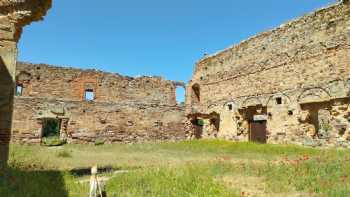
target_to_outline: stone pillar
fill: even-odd
[[[9,144],[11,133],[11,129],[13,101],[15,78],[15,69],[17,53],[16,43],[13,39],[14,34],[12,34],[14,28],[13,24],[9,23],[5,17],[0,20],[0,77],[0,170],[6,166],[6,162],[8,158],[8,152]]]
[[[11,136],[12,113],[13,107],[13,99],[15,87],[15,77],[17,53],[17,43],[20,37],[22,31],[22,27],[29,24],[33,21],[41,20],[46,13],[46,12],[51,6],[51,0],[0,0],[0,78],[0,172],[4,172],[3,168],[7,167],[9,144]]]

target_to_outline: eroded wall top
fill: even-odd
[[[23,26],[27,25],[34,21],[41,20],[51,6],[52,2],[51,0],[0,0],[0,58],[1,64],[3,64],[9,74],[14,78],[15,70],[17,55],[17,43],[21,35]]]
[[[52,1],[50,0],[0,0],[0,30],[5,31],[3,32],[8,32],[7,36],[3,37],[4,33],[0,39],[6,39],[11,40],[18,41],[22,30],[22,27],[34,21],[41,20],[44,15],[46,15],[47,10],[51,7]]]
[[[151,103],[155,103],[167,105],[176,105],[175,87],[182,84],[162,79],[161,77],[150,77],[144,76],[135,78],[122,76],[118,74],[109,73],[93,70],[82,70],[78,69],[57,67],[40,64],[17,63],[17,67],[16,78],[17,84],[23,86],[22,96],[27,97],[48,98],[61,100],[82,101],[84,100],[86,91],[93,91],[94,102],[128,102]]]
[[[197,63],[194,74],[189,86],[188,91],[187,101],[193,100],[193,90],[191,86],[196,85],[200,91],[200,103],[207,103],[217,100],[230,100],[243,97],[271,94],[289,90],[293,90],[302,88],[323,86],[333,81],[346,80],[350,75],[350,5],[344,1],[332,6],[318,10],[312,13],[290,22],[270,31],[262,33],[214,55],[204,58]]]

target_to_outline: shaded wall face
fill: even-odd
[[[8,158],[8,150],[11,132],[12,106],[13,108],[13,90],[14,86],[13,77],[9,72],[9,70],[2,60],[1,56],[0,58],[0,171],[3,166],[5,166]]]
[[[126,102],[124,101],[147,103],[159,103],[167,105],[176,105],[175,90],[175,86],[172,82],[164,80],[159,77],[141,77],[133,78],[121,76],[117,74],[107,73],[90,70],[83,70],[67,68],[52,67],[45,65],[37,65],[18,63],[16,74],[17,83],[23,87],[23,92],[22,96],[26,97],[47,98],[77,101],[84,101],[85,90],[93,91],[95,102]]]
[[[7,161],[8,157],[8,149],[10,140],[11,132],[13,101],[15,70],[16,68],[15,63],[16,65],[17,52],[16,43],[13,30],[15,29],[14,24],[10,23],[9,19],[3,16],[0,20],[0,25],[7,28],[0,29],[0,166],[6,166]]]

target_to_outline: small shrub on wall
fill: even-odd
[[[105,141],[105,140],[101,138],[98,138],[96,139],[94,144],[96,145],[94,146],[104,145]]]

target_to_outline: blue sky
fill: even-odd
[[[319,8],[335,2],[335,0],[256,0],[251,1],[225,0],[133,0],[122,1],[118,0],[53,0],[53,7],[43,21],[26,27],[19,44],[19,60],[34,63],[43,63],[81,68],[90,68],[132,76],[144,75],[151,76],[162,76],[166,79],[186,82],[190,80],[195,62],[201,58],[206,53],[210,54],[229,46],[258,33],[278,26],[283,23]],[[179,100],[183,100],[183,92],[181,89],[177,92]]]

